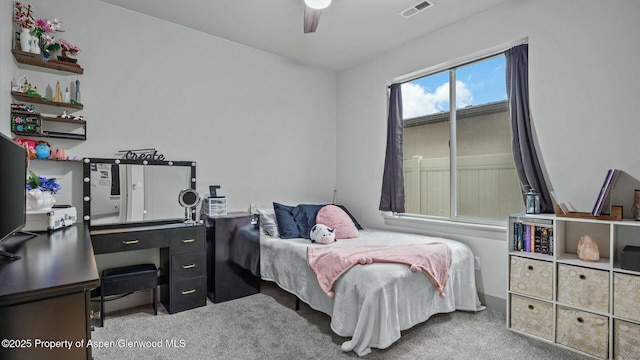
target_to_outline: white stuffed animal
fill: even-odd
[[[310,234],[311,243],[329,244],[336,241],[334,229],[328,227],[328,226],[321,224],[317,224],[312,227]]]

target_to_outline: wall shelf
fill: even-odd
[[[12,117],[12,133],[21,136],[47,138],[53,138],[79,140],[86,140],[86,120],[43,116],[39,113],[26,111],[14,110],[11,113]],[[33,126],[33,131],[20,131],[15,128],[14,119],[18,116],[22,116],[26,118],[32,118],[31,122],[27,121],[26,124]],[[43,124],[49,122],[63,124],[63,129],[68,131],[59,131],[61,127],[44,129]]]
[[[41,97],[36,95],[32,95],[14,91],[12,91],[11,94],[16,100],[27,102],[35,104],[40,104],[76,109],[83,109],[83,105],[79,105],[71,103],[58,102],[50,100],[46,100]]]
[[[12,53],[17,62],[23,64],[36,66],[55,70],[68,72],[78,74],[83,74],[84,69],[77,64],[73,63],[64,62],[55,60],[46,61],[42,60],[40,55],[22,51],[15,49],[11,49]]]

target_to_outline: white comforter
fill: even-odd
[[[342,344],[342,351],[355,351],[360,357],[370,353],[372,348],[385,349],[400,338],[400,332],[426,320],[434,314],[451,312],[457,310],[476,311],[484,309],[479,302],[475,285],[474,256],[467,246],[457,241],[420,235],[370,229],[361,231],[359,238],[340,240],[330,245],[312,244],[308,239],[280,239],[261,234],[260,247],[260,266],[262,279],[276,282],[281,288],[294,294],[314,309],[331,315],[331,328],[338,335],[352,338]],[[419,272],[412,272],[407,265],[399,264],[376,263],[367,265],[356,265],[341,277],[334,286],[335,296],[330,299],[320,288],[315,274],[308,265],[306,255],[308,246],[333,246],[410,244],[436,242],[444,242],[450,247],[452,259],[448,282],[445,288],[445,298],[441,298],[426,276]]]

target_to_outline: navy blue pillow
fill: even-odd
[[[292,212],[294,208],[293,206],[289,206],[274,202],[273,201],[273,206],[276,217],[277,224],[280,237],[284,239],[293,238],[300,238],[301,235],[298,229],[298,226],[295,220]]]
[[[321,208],[325,206],[324,204],[319,205],[315,204],[300,204],[292,210],[293,217],[297,225],[299,234],[303,238],[310,239],[310,231],[312,227],[316,224],[316,218],[317,214]]]

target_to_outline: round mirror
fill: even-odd
[[[190,224],[195,224],[196,222],[194,218],[193,219],[193,214],[195,214],[195,211],[189,211],[193,208],[200,202],[200,198],[198,193],[193,189],[185,189],[179,192],[178,202],[181,206],[185,208],[185,223]]]
[[[199,194],[193,189],[185,189],[181,191],[180,191],[178,199],[180,205],[184,207],[194,207],[199,203],[200,199]]]

